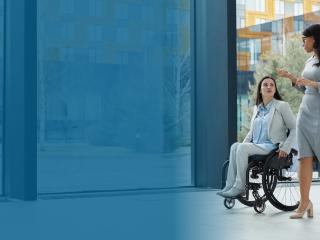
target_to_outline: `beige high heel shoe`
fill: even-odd
[[[311,201],[310,200],[307,206],[302,212],[298,212],[290,216],[290,219],[298,219],[303,218],[304,215],[307,211],[307,215],[309,218],[313,218],[313,205]]]

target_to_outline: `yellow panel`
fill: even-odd
[[[312,5],[316,4],[319,5],[320,5],[320,1],[318,0],[304,0],[304,12],[306,15],[304,16],[304,20],[307,21],[318,22],[320,21],[320,17],[312,13]]]
[[[246,11],[246,26],[249,26],[256,25],[256,19],[259,18],[267,20],[274,20],[275,18],[275,13],[274,0],[265,0],[265,12],[255,11]]]
[[[259,39],[265,37],[271,37],[272,35],[272,33],[270,32],[253,32],[248,29],[249,28],[245,28],[243,29],[239,29],[237,32],[237,36],[240,38],[250,38]]]
[[[271,37],[267,37],[269,38],[263,38],[261,42],[261,54],[265,54],[270,52],[271,50]]]
[[[284,27],[284,31],[285,33],[294,32],[294,18],[292,17],[288,18],[283,19],[284,23],[283,21]]]
[[[238,70],[244,71],[248,71],[249,70],[249,66],[250,56],[251,55],[250,52],[238,52],[237,54]]]
[[[318,0],[304,0],[304,13],[308,13],[312,12],[312,5],[319,5],[320,3],[320,1]]]

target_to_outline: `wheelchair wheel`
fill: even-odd
[[[222,189],[225,186],[227,175],[229,164],[229,160],[225,162],[224,163],[222,169]],[[246,200],[246,198],[242,197],[238,198],[235,198],[238,200],[243,204],[250,207],[253,207],[254,201],[254,199],[252,202],[252,199]],[[235,203],[235,199],[229,199],[228,198],[224,200],[224,204],[226,208],[230,209],[233,208],[233,207]],[[232,200],[234,202],[232,207],[228,207],[229,205],[228,201],[232,202],[230,201]]]
[[[262,185],[262,181],[261,172],[264,170],[258,169],[262,167],[258,166],[257,166],[255,162],[251,162],[253,163],[249,163],[247,173],[249,177],[249,182],[252,184],[256,184],[254,185],[259,186],[259,188],[256,195],[258,195],[263,199],[265,199],[265,195],[263,191]],[[240,197],[236,198],[239,202],[249,207],[253,207],[256,201],[255,197],[253,195],[253,190],[251,189],[249,190],[248,199],[245,197]],[[223,164],[222,173],[222,189],[225,185],[225,182],[227,177],[227,173],[229,164],[229,161],[227,161]],[[226,208],[231,209],[233,206],[230,208],[227,207],[225,202],[225,204]],[[257,174],[258,171],[261,174]]]
[[[274,155],[267,159],[265,164],[262,176],[262,182],[263,188],[267,198],[273,206],[280,210],[285,211],[291,211],[295,210],[298,206],[300,197],[299,190],[298,173],[296,171],[292,171],[291,168],[280,168],[280,169],[273,167],[272,162],[279,159]]]
[[[265,199],[265,195],[262,186],[262,180],[261,171],[262,173],[261,167],[256,163],[258,162],[250,162],[248,166],[247,172],[249,183],[252,186],[249,190],[248,199],[244,197],[241,197],[237,199],[243,204],[250,207],[254,207],[257,200],[256,197],[258,197],[261,201]],[[251,188],[253,188],[254,186],[255,190]]]
[[[235,205],[235,199],[229,198],[225,198],[224,201],[224,206],[228,209],[232,209]]]
[[[264,212],[266,207],[266,205],[264,201],[259,201],[259,200],[255,202],[254,205],[254,209],[258,214],[259,212],[259,214]]]

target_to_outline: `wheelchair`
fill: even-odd
[[[237,200],[246,206],[253,207],[257,213],[263,213],[266,207],[266,202],[268,201],[276,208],[283,211],[292,211],[298,208],[300,196],[299,191],[298,173],[293,166],[293,156],[298,154],[296,150],[293,148],[286,158],[278,158],[277,148],[266,155],[253,155],[248,158],[248,167],[246,173],[245,196],[238,196],[234,198],[224,198],[224,206],[228,209],[232,209],[235,204],[235,200]],[[223,164],[222,184],[224,188],[229,162],[229,160]]]

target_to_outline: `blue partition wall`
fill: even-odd
[[[3,95],[4,73],[4,0],[0,0],[0,117],[0,147],[0,194],[3,194],[3,156],[2,152],[3,136]]]
[[[162,188],[192,185],[191,142],[191,111],[190,6],[189,0],[142,0],[138,1],[116,0],[38,0],[38,125],[38,193],[126,189]]]

